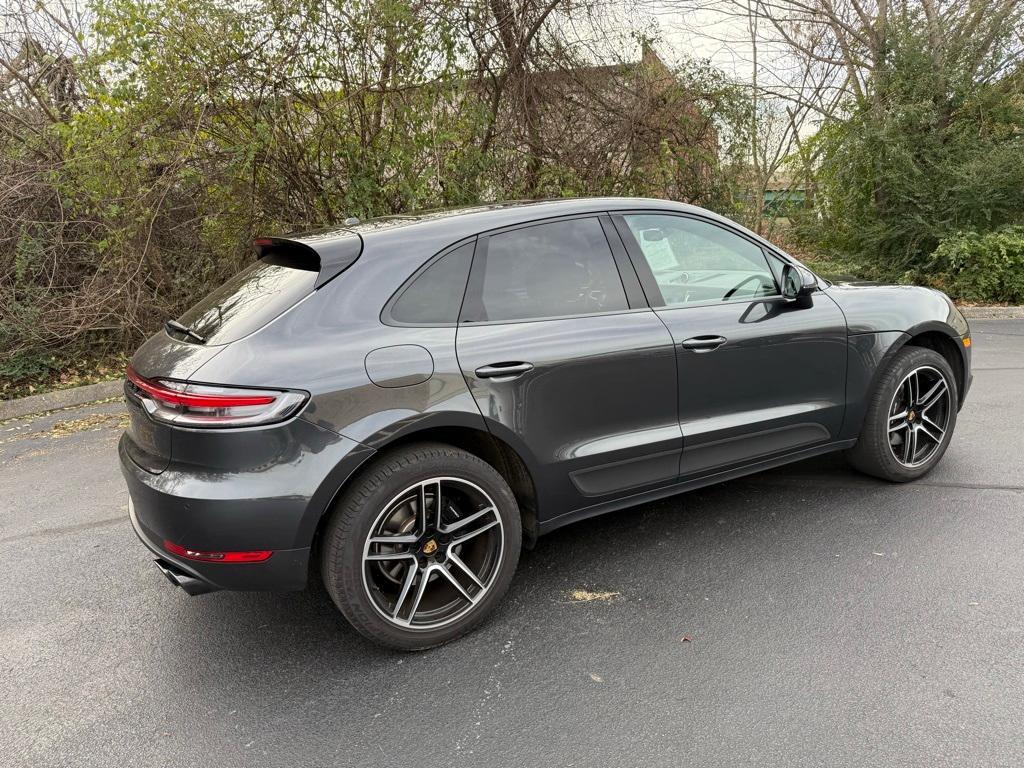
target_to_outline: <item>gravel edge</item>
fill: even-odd
[[[0,400],[0,421],[18,418],[70,407],[80,406],[120,395],[123,390],[123,381],[119,379],[79,387],[49,392],[11,400]]]
[[[962,313],[969,319],[1024,319],[1024,306],[994,306],[990,307],[982,306],[967,306],[965,307],[959,307]]]

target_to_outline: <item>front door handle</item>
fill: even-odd
[[[707,335],[693,337],[685,340],[680,344],[683,348],[697,352],[708,352],[716,349],[722,345],[727,341],[726,337]]]
[[[520,362],[503,362],[484,366],[476,369],[474,374],[479,378],[486,379],[490,378],[497,379],[510,379],[521,375],[533,369],[533,364],[526,362]]]

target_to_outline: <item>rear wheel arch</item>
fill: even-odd
[[[538,496],[533,474],[520,453],[507,443],[495,437],[485,430],[466,426],[433,426],[414,431],[408,431],[383,443],[375,444],[376,451],[369,453],[356,469],[348,474],[335,490],[330,500],[320,512],[312,543],[313,551],[317,549],[334,507],[344,491],[374,466],[381,457],[423,443],[440,443],[458,448],[480,458],[498,471],[512,490],[520,510],[525,546],[532,546],[538,535],[537,519]]]
[[[533,476],[527,463],[517,450],[506,442],[484,430],[461,426],[457,427],[435,427],[408,434],[387,444],[382,450],[394,450],[410,444],[422,442],[438,442],[454,446],[474,455],[488,463],[501,474],[512,490],[520,507],[526,539],[531,545],[536,537],[537,513],[537,491]]]

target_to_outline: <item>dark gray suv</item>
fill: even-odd
[[[395,648],[426,648],[463,634],[491,611],[510,586],[522,545],[571,522],[830,451],[846,450],[855,468],[890,481],[909,481],[931,470],[948,446],[971,376],[968,324],[944,294],[926,288],[840,285],[826,282],[753,233],[702,209],[656,199],[584,199],[494,205],[377,219],[330,231],[256,241],[259,259],[145,344],[134,357],[124,386],[132,421],[119,446],[133,525],[165,574],[192,595],[213,590],[300,590],[316,568],[337,606],[362,634]]]

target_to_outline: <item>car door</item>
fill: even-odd
[[[832,299],[819,292],[802,301],[788,301],[780,295],[779,284],[783,260],[737,230],[703,218],[683,215],[637,212],[613,217],[633,260],[647,297],[674,337],[678,367],[680,424],[684,442],[680,473],[683,480],[836,441],[844,414],[847,343],[845,317]]]
[[[623,246],[605,215],[586,215],[545,221],[480,235],[457,333],[457,356],[468,385],[492,433],[517,449],[531,464],[543,508],[539,510],[540,521],[642,489],[675,482],[682,441],[678,422],[676,368],[671,334],[647,304]]]

